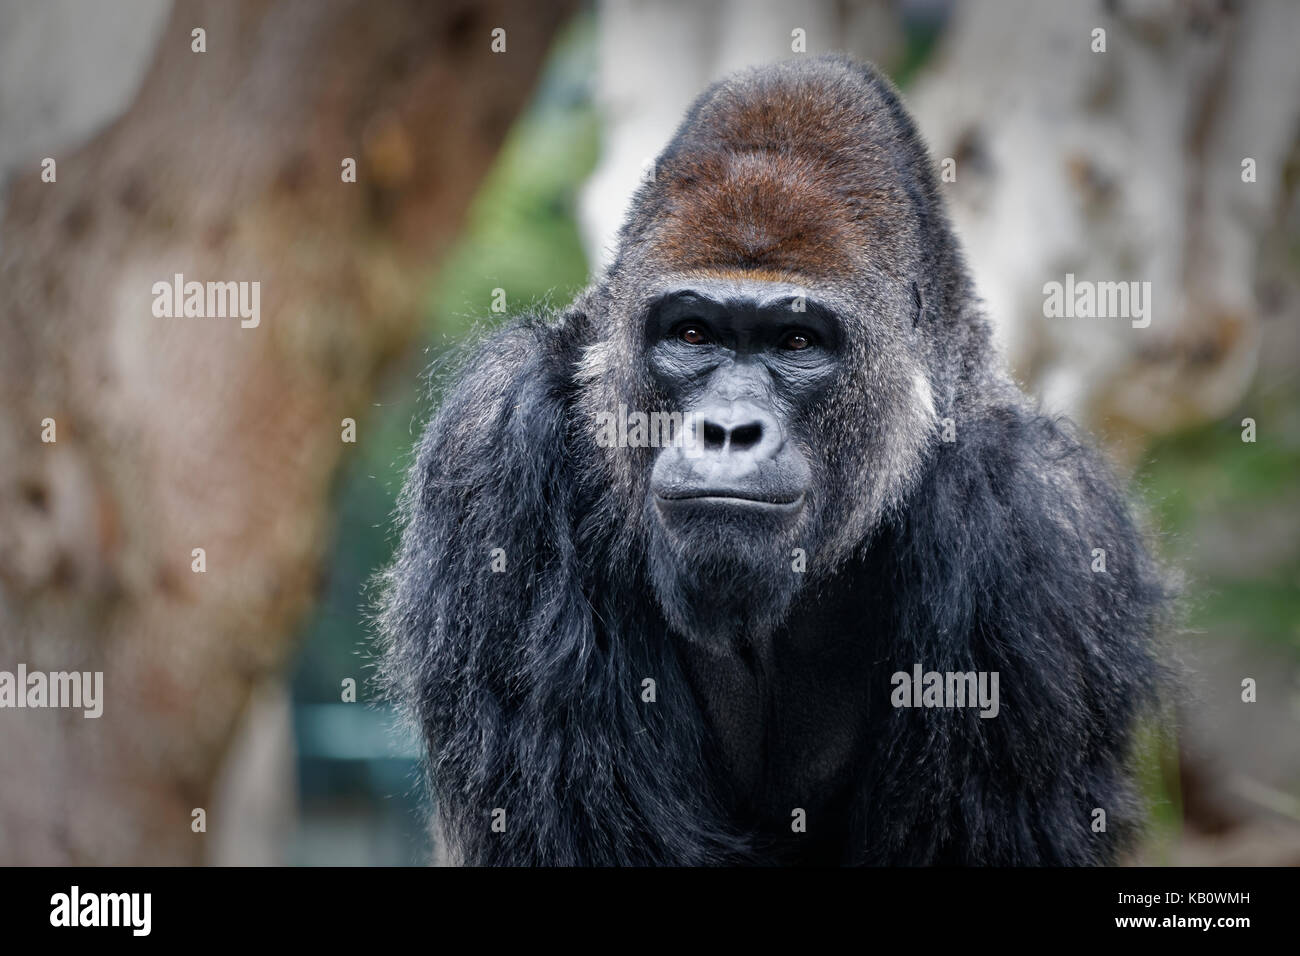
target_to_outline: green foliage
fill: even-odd
[[[1237,411],[1221,422],[1186,430],[1155,442],[1138,477],[1156,525],[1164,532],[1167,555],[1188,574],[1189,630],[1214,638],[1245,639],[1300,648],[1300,413],[1300,389],[1292,384],[1250,394]],[[1242,419],[1255,418],[1257,431],[1255,443],[1242,442]]]
[[[472,209],[462,237],[443,264],[432,293],[430,312],[438,332],[457,339],[477,320],[502,317],[490,312],[493,288],[505,289],[508,314],[515,314],[536,303],[563,306],[587,283],[588,267],[574,217],[577,193],[596,162],[599,144],[597,115],[582,85],[582,77],[592,71],[574,68],[591,50],[586,44],[591,27],[583,20],[561,40],[534,107],[516,124]]]

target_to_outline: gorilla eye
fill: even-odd
[[[688,344],[695,345],[703,344],[708,341],[706,336],[697,326],[688,325],[682,327],[678,333],[679,338]]]
[[[801,332],[791,332],[784,337],[782,344],[783,348],[794,351],[803,350],[811,346],[812,342],[809,336]]]

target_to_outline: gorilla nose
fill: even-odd
[[[661,518],[675,524],[724,518],[730,522],[739,513],[759,516],[758,520],[789,523],[800,515],[811,478],[810,469],[795,443],[786,441],[776,411],[741,401],[717,401],[695,408],[686,441],[665,449],[657,458],[651,474],[651,486]]]
[[[721,455],[734,454],[758,460],[774,457],[780,447],[779,429],[773,417],[751,407],[737,406],[724,406],[707,409],[700,413],[699,439],[703,451]]]

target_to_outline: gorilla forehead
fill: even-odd
[[[656,268],[677,271],[723,268],[763,269],[789,276],[841,279],[868,265],[895,278],[906,277],[918,230],[917,186],[908,184],[925,155],[912,129],[891,105],[893,94],[884,78],[843,61],[813,65],[795,61],[758,73],[744,74],[713,87],[700,98],[656,165],[655,180],[643,188],[624,238],[634,259],[643,255]]]
[[[652,314],[658,311],[688,315],[692,314],[697,306],[715,306],[737,314],[774,321],[787,321],[795,310],[809,315],[811,321],[823,323],[828,304],[817,291],[805,285],[791,281],[781,274],[730,269],[711,269],[668,277],[648,287],[644,309]]]

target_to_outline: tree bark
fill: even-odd
[[[458,227],[477,184],[530,92],[551,39],[572,5],[509,0],[480,3],[210,2],[178,3],[165,25],[138,95],[123,116],[84,144],[56,152],[57,181],[41,182],[40,156],[21,167],[6,191],[0,245],[0,670],[104,672],[104,716],[88,720],[80,710],[0,709],[0,863],[173,864],[203,861],[206,837],[191,830],[192,810],[208,807],[212,783],[252,686],[286,664],[297,625],[320,585],[332,477],[353,446],[340,441],[342,418],[363,420],[368,398],[384,366],[411,344],[419,328],[421,280]],[[238,318],[156,318],[151,287],[181,272],[187,281],[259,281],[260,325],[243,329]],[[491,30],[506,30],[506,53],[491,52]],[[357,160],[357,183],[340,178],[345,156]],[[206,30],[206,53],[192,52],[191,30]],[[190,568],[195,547],[206,551],[206,572]],[[41,441],[45,418],[56,421],[56,442]]]
[[[1300,7],[1282,0],[1249,3],[1064,4],[978,0],[956,6],[941,48],[909,97],[937,160],[954,159],[956,180],[949,185],[950,208],[979,287],[1015,373],[1052,408],[1102,430],[1116,456],[1131,462],[1150,437],[1222,418],[1240,403],[1258,368],[1262,320],[1295,321],[1297,304],[1263,292],[1277,285],[1267,252],[1285,243],[1300,118],[1300,60],[1294,54]],[[1046,318],[1044,284],[1064,281],[1068,273],[1088,282],[1147,282],[1148,328],[1117,318]],[[1254,161],[1253,178],[1244,177],[1244,161]]]

